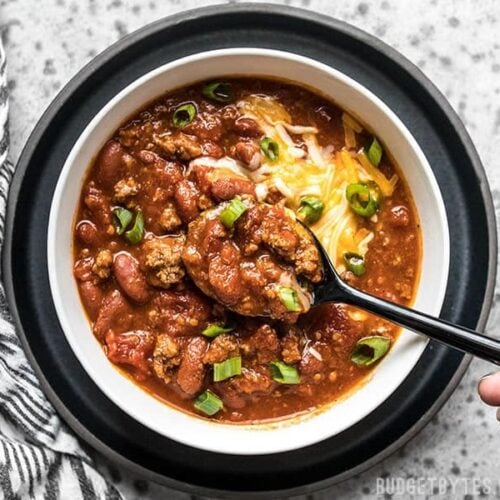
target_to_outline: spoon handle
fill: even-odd
[[[465,328],[411,309],[387,301],[358,290],[340,281],[337,285],[336,301],[341,301],[361,308],[384,318],[403,327],[438,341],[452,347],[496,364],[500,366],[500,341],[484,335],[471,329]]]

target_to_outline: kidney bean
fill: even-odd
[[[123,148],[119,142],[111,140],[102,149],[97,159],[96,163],[99,173],[99,179],[101,184],[106,187],[111,188],[115,183],[126,175],[127,166],[134,160]]]
[[[84,306],[91,320],[95,321],[98,316],[100,308],[104,298],[104,294],[101,288],[90,281],[83,281],[79,286],[81,299]]]
[[[202,146],[203,154],[214,158],[220,158],[224,155],[224,151],[222,147],[218,144],[212,141],[207,141],[202,144]]]
[[[255,197],[255,185],[251,180],[237,177],[223,177],[214,181],[211,188],[212,194],[214,197],[220,200],[230,200],[237,195],[247,194]]]
[[[102,340],[109,330],[118,331],[127,331],[131,326],[133,319],[132,311],[130,305],[120,291],[115,289],[113,290],[104,297],[103,301],[93,328],[94,333],[99,340]]]
[[[174,194],[174,198],[177,206],[178,212],[184,222],[189,222],[196,218],[199,214],[198,201],[200,194],[196,186],[193,182],[187,180],[183,180],[177,184]]]
[[[205,375],[205,368],[202,359],[208,347],[208,341],[202,337],[193,337],[188,342],[181,361],[177,375],[177,383],[184,392],[189,395],[194,395],[202,388]]]
[[[260,127],[257,122],[250,118],[240,117],[234,123],[234,130],[238,135],[246,137],[260,137],[263,133]]]
[[[144,303],[148,301],[150,297],[150,291],[144,275],[140,270],[138,261],[127,253],[121,253],[114,257],[113,267],[115,276],[121,288],[126,295],[134,301],[140,303]]]
[[[112,222],[111,210],[109,197],[103,194],[101,190],[96,188],[92,185],[89,185],[85,195],[84,202],[87,208],[91,211],[93,219],[98,225],[101,230],[105,230]]]
[[[258,145],[250,142],[238,142],[234,148],[234,153],[236,158],[245,164],[246,168],[253,171],[259,168],[261,163],[261,158],[260,149]]]
[[[76,227],[76,235],[80,242],[88,247],[92,247],[96,245],[98,236],[98,231],[96,227],[92,222],[84,220],[79,222]]]

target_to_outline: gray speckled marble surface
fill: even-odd
[[[398,50],[423,70],[448,99],[465,124],[483,160],[494,196],[497,214],[500,210],[500,34],[500,2],[493,0],[372,0],[357,1],[345,0],[289,0],[281,3],[299,6],[335,16],[375,35]],[[85,63],[120,37],[158,18],[189,8],[221,2],[182,0],[80,0],[0,0],[0,30],[6,43],[11,100],[11,157],[15,160],[39,117],[58,91]],[[366,473],[345,482],[318,496],[322,498],[463,498],[500,497],[498,482],[500,467],[500,427],[495,418],[495,411],[482,405],[476,393],[476,385],[480,376],[492,370],[485,362],[474,361],[457,389],[441,411],[424,430],[401,450]],[[103,462],[102,468],[125,494],[126,498],[189,498],[135,478]],[[489,322],[488,333],[498,335],[500,316],[500,292],[497,286],[495,304]],[[390,477],[406,480],[403,491],[382,491],[379,479]]]

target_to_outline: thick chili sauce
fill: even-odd
[[[279,101],[290,115],[292,122],[317,127],[319,145],[339,150],[345,145],[342,111],[332,103],[306,89],[291,84],[263,79],[238,78],[229,81],[233,92],[230,103],[215,102],[203,95],[201,83],[172,92],[153,102],[122,125],[100,151],[85,180],[76,217],[74,243],[75,274],[83,304],[95,335],[109,359],[136,383],[167,404],[203,417],[192,405],[199,394],[208,389],[222,399],[225,408],[210,418],[217,421],[240,423],[277,419],[301,413],[334,401],[349,393],[369,375],[374,367],[357,366],[350,357],[357,340],[370,335],[381,335],[395,341],[400,329],[386,321],[344,305],[323,305],[291,321],[245,317],[234,313],[200,291],[186,273],[181,256],[188,224],[208,210],[237,196],[255,196],[254,182],[228,172],[224,182],[192,173],[203,166],[203,158],[232,157],[246,167],[261,153],[259,145],[264,134],[258,123],[241,115],[236,103],[250,95],[267,95]],[[382,201],[376,217],[369,220],[359,217],[358,224],[375,233],[365,257],[366,272],[359,277],[348,271],[343,278],[356,287],[401,304],[410,305],[417,287],[421,252],[419,223],[409,188],[387,153],[383,155],[379,168],[388,179],[396,172],[400,178],[392,195]],[[123,206],[135,216],[140,211],[144,218],[144,236],[133,245],[123,234],[117,234],[117,222],[112,210]],[[221,382],[213,382],[212,365],[235,355],[241,356],[244,373]],[[300,372],[300,383],[291,385],[276,383],[268,367],[273,361],[282,361]],[[186,103],[193,103],[198,111],[195,120],[180,129],[171,125],[175,109]],[[215,338],[206,338],[201,332],[213,323],[236,325],[234,330]],[[279,192],[269,190],[265,202],[284,205],[286,201]],[[364,131],[357,137],[360,143],[367,142],[371,136]],[[305,147],[297,137],[297,147]],[[213,161],[204,168],[213,169]]]

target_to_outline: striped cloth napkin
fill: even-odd
[[[0,492],[6,500],[30,498],[47,500],[58,499],[118,499],[122,498],[116,489],[103,478],[89,454],[61,420],[42,392],[32,369],[27,361],[10,318],[0,275]],[[8,96],[5,53],[0,39],[0,245],[2,245],[7,193],[14,168],[7,158],[9,142],[8,125]]]

